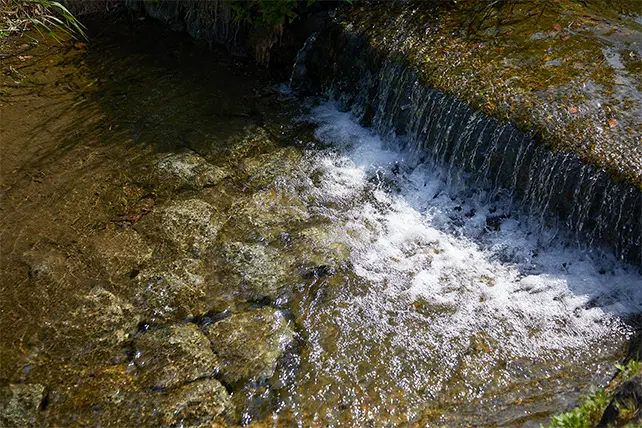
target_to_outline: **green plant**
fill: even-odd
[[[558,415],[552,417],[549,427],[554,428],[586,428],[595,426],[609,402],[611,398],[610,394],[603,388],[592,389],[579,406],[568,412]]]
[[[281,32],[283,25],[286,21],[291,22],[298,16],[295,11],[298,5],[297,0],[251,0],[247,1],[241,0],[231,1],[231,7],[234,13],[234,21],[238,23],[242,22],[258,24],[266,24],[276,29]]]
[[[615,364],[615,367],[618,369],[621,382],[623,382],[630,379],[634,376],[642,372],[642,362],[632,359],[626,364]]]
[[[592,389],[579,406],[568,412],[558,415],[552,417],[549,427],[554,428],[586,428],[595,426],[598,422],[605,409],[613,398],[613,392],[600,387],[599,389]],[[642,362],[633,359],[624,364],[614,364],[619,372],[616,379],[620,383],[628,380],[642,372]],[[623,415],[623,419],[626,419],[627,415],[632,415],[636,413],[637,409],[634,403],[628,403],[620,409]]]
[[[0,19],[2,19],[4,27],[0,29],[0,36],[6,36],[16,33],[23,33],[33,28],[42,33],[44,32],[59,42],[60,40],[56,32],[61,32],[76,38],[87,38],[83,25],[64,5],[57,1],[41,0],[7,0],[7,3],[0,13]]]

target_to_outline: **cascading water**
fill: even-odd
[[[420,84],[416,73],[401,62],[390,60],[344,29],[334,29],[309,39],[298,58],[290,84],[323,91],[337,101],[320,105],[311,111],[317,139],[333,147],[332,151],[310,153],[303,177],[315,177],[298,185],[329,224],[328,248],[340,243],[352,249],[347,266],[335,276],[317,280],[315,298],[301,300],[294,314],[303,326],[310,349],[300,360],[299,378],[286,389],[281,407],[295,419],[359,425],[371,422],[460,425],[465,424],[521,424],[537,426],[551,415],[572,405],[578,391],[590,384],[603,384],[612,375],[610,368],[632,330],[628,320],[642,311],[639,268],[621,262],[640,263],[642,195],[632,186],[611,181],[604,172],[581,162],[576,154],[551,152],[517,127],[491,119],[451,96]]]
[[[533,222],[541,225],[545,219],[552,228],[561,219],[560,230],[572,232],[576,243],[591,250],[607,247],[621,260],[638,265],[642,264],[642,194],[635,186],[610,180],[606,172],[580,161],[576,154],[552,152],[512,125],[499,122],[471,109],[460,100],[420,84],[417,73],[400,61],[389,59],[368,44],[364,37],[341,28],[321,34],[306,58],[309,79],[318,88],[338,99],[342,109],[350,109],[358,120],[385,136],[402,135],[401,147],[413,151],[417,159],[434,161],[448,166],[453,171],[464,170],[471,174],[471,183],[488,190],[487,195],[491,197],[502,189],[508,189],[519,203],[515,208],[531,214]]]
[[[317,125],[316,138],[333,149],[309,152],[298,182],[284,183],[287,188],[299,188],[313,213],[327,220],[326,248],[342,244],[352,249],[349,259],[341,271],[313,282],[311,297],[300,300],[293,312],[303,328],[308,348],[298,363],[297,380],[287,382],[288,369],[281,372],[285,386],[278,414],[299,420],[358,425],[370,422],[383,423],[498,424],[543,421],[536,418],[567,407],[575,389],[610,377],[609,364],[630,331],[625,318],[642,310],[642,294],[636,269],[618,263],[613,257],[596,255],[567,246],[556,230],[526,222],[511,210],[513,195],[469,186],[470,178],[453,172],[449,164],[416,158],[415,148],[401,137],[380,138],[376,133],[357,124],[349,113],[340,112],[332,102],[314,108],[309,119]]]

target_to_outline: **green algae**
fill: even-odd
[[[532,2],[495,2],[491,9],[466,0],[454,6],[442,3],[379,4],[347,10],[343,16],[343,25],[350,31],[356,31],[367,36],[373,48],[390,54],[418,71],[422,82],[466,101],[473,107],[501,120],[511,121],[536,136],[551,149],[576,152],[585,161],[607,170],[613,179],[630,183],[642,189],[642,148],[639,143],[642,127],[637,115],[642,105],[641,98],[622,89],[622,78],[639,85],[639,56],[634,45],[620,54],[625,67],[617,70],[609,57],[615,46],[635,44],[641,33],[639,24],[631,19],[619,16],[598,3],[588,5],[565,0]]]

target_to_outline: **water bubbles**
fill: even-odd
[[[304,364],[309,382],[332,386],[347,395],[350,386],[359,385],[351,403],[362,403],[365,394],[390,397],[401,393],[409,415],[430,400],[455,403],[464,400],[497,400],[520,384],[524,395],[537,394],[537,382],[556,377],[552,364],[585,375],[595,361],[612,358],[612,344],[622,340],[629,329],[621,318],[642,311],[642,293],[639,275],[610,259],[595,259],[566,245],[556,231],[525,223],[510,210],[510,193],[499,192],[491,198],[483,191],[462,186],[461,180],[451,180],[443,166],[413,162],[412,154],[394,149],[399,140],[385,140],[354,122],[348,113],[339,112],[333,104],[322,104],[313,111],[310,119],[318,123],[317,138],[341,150],[310,154],[309,161],[316,173],[314,186],[307,189],[320,206],[312,209],[331,219],[331,238],[352,248],[348,272],[338,272],[325,282],[325,301],[302,303],[298,309],[311,349]],[[332,404],[333,400],[320,390],[317,395]],[[349,406],[344,411],[333,409],[330,414],[350,413]],[[606,265],[612,275],[600,275]],[[384,175],[389,184],[380,186]]]

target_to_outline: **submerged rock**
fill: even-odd
[[[200,329],[195,324],[187,324],[183,325],[174,325],[169,327],[146,331],[136,338],[134,345],[136,350],[135,363],[140,368],[142,384],[148,388],[157,389],[165,389],[184,384],[197,379],[211,377],[219,371],[219,363],[210,346],[210,342]]]
[[[228,222],[223,233],[230,235],[238,239],[246,239],[271,242],[281,240],[284,233],[288,233],[308,221],[311,217],[303,201],[295,192],[272,188],[265,190],[259,191],[233,208],[235,214]]]
[[[206,327],[205,331],[212,344],[212,348],[221,361],[223,379],[232,384],[252,380],[258,382],[265,381],[273,376],[278,360],[283,354],[286,348],[294,340],[294,334],[281,312],[272,308],[266,307],[236,314],[217,322]]]
[[[225,387],[218,381],[214,379],[201,379],[185,385],[174,391],[160,396],[156,401],[156,412],[161,426],[200,427],[211,427],[219,424],[226,425],[233,420],[233,407]]]
[[[189,152],[175,154],[173,153],[162,155],[155,164],[151,179],[153,187],[164,190],[175,191],[181,189],[192,189],[196,190],[209,186],[213,186],[219,183],[229,175],[229,171],[223,168],[217,167],[211,164],[198,154]]]
[[[272,135],[264,127],[256,125],[246,126],[244,131],[233,136],[225,141],[225,147],[228,153],[229,158],[238,160],[274,149],[277,145]]]
[[[180,201],[174,201],[160,208],[155,212],[145,217],[137,227],[142,233],[148,235],[157,241],[170,244],[174,248],[193,257],[198,257],[212,245],[216,238],[221,222],[215,217],[215,208],[201,199],[189,199]]]
[[[38,412],[45,395],[45,387],[39,384],[13,384],[6,387],[0,388],[0,426],[5,427],[20,427],[35,426]]]
[[[137,326],[140,321],[139,315],[135,313],[132,305],[123,301],[112,293],[100,287],[96,287],[84,298],[85,303],[75,315],[80,325],[79,326],[97,340],[111,346],[121,344],[130,338],[130,335],[136,331]]]
[[[139,274],[139,290],[137,294],[137,303],[145,315],[154,322],[163,322],[183,319],[200,315],[210,310],[209,303],[215,296],[208,295],[206,291],[206,284],[201,272],[202,268],[200,260],[182,259],[169,264],[154,267]]]
[[[288,263],[276,249],[268,247],[262,244],[249,244],[238,242],[234,242],[223,246],[224,256],[239,285],[243,297],[249,300],[259,300],[266,298],[274,300],[286,291],[287,285],[286,280],[288,276]]]
[[[225,425],[233,421],[233,405],[225,388],[217,379],[201,378],[161,391],[150,392],[144,374],[138,377],[136,370],[126,364],[120,364],[100,368],[82,373],[78,379],[77,369],[69,368],[69,377],[74,379],[60,388],[65,396],[52,401],[45,421],[48,426],[181,426],[188,427],[204,426],[209,427],[217,423]],[[210,342],[205,338],[208,348]],[[181,363],[180,359],[175,363]]]
[[[54,282],[61,282],[67,269],[67,262],[66,258],[63,254],[56,251],[51,251],[43,253],[39,253],[34,251],[30,251],[23,254],[23,258],[28,266],[28,277],[34,281],[39,281],[48,280]]]
[[[302,156],[300,151],[292,147],[288,147],[250,158],[244,159],[241,165],[242,170],[247,176],[247,182],[248,186],[256,188],[263,188],[273,184],[277,180],[282,177],[291,177],[296,169],[300,167]]]
[[[107,407],[117,407],[130,399],[133,393],[138,392],[132,370],[128,369],[128,363],[122,363],[98,368],[85,373],[79,373],[77,368],[69,367],[69,376],[73,378],[80,375],[79,379],[73,382],[73,386],[64,389],[68,394],[62,407],[65,413],[70,413],[76,415],[83,413],[91,413],[91,409],[96,406]],[[60,389],[58,384],[56,393],[60,394]],[[56,421],[56,424],[65,424],[61,421]]]
[[[118,230],[110,229],[94,237],[92,241],[93,246],[100,264],[105,271],[110,280],[115,281],[128,276],[152,257],[152,250],[144,241],[140,235],[131,228],[122,230]]]
[[[300,231],[293,236],[293,247],[294,251],[299,257],[297,261],[299,274],[305,279],[316,278],[333,274],[343,265],[347,262],[350,255],[350,249],[348,245],[341,240],[338,236],[334,236],[334,231],[325,228],[313,226]]]
[[[57,359],[62,357],[73,360],[90,356],[104,360],[124,358],[123,346],[137,330],[140,317],[132,305],[101,287],[95,287],[86,295],[81,297],[78,307],[62,320],[52,324],[56,343],[55,350]]]

